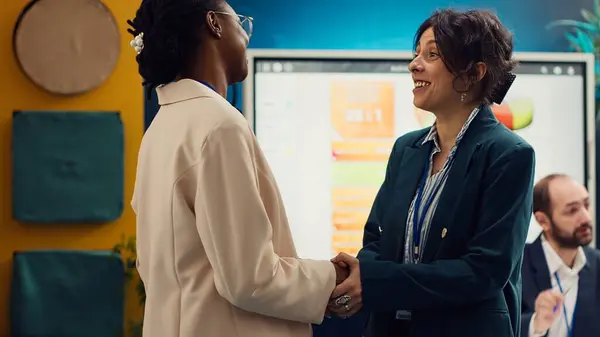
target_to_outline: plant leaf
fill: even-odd
[[[575,34],[566,32],[565,37],[569,42],[572,48],[573,49],[578,52],[588,53],[592,53],[595,51],[595,47],[592,38],[581,30],[576,29],[574,33]]]
[[[116,244],[112,249],[113,252],[119,254],[121,254],[122,248],[123,250],[123,245],[119,243],[120,244]]]
[[[581,48],[580,43],[576,37],[571,33],[566,32],[565,35],[565,37],[569,43],[571,50],[574,51],[580,52]]]
[[[546,26],[546,29],[551,29],[556,27],[563,26],[577,28],[585,30],[592,32],[598,32],[598,27],[597,27],[592,24],[575,20],[566,19],[564,20],[557,20],[550,23]]]
[[[127,246],[126,247],[128,251],[134,254],[136,253],[136,238],[131,236],[127,242]]]
[[[126,267],[129,269],[135,269],[136,265],[136,259],[134,258],[127,258],[126,261]]]
[[[584,19],[598,28],[599,22],[598,16],[597,16],[593,13],[590,11],[586,9],[581,9],[581,14]]]
[[[595,47],[592,38],[587,34],[580,29],[576,29],[576,35],[578,40],[580,41],[580,45],[582,49],[581,52],[588,53],[592,53],[595,51]]]
[[[596,17],[600,17],[600,0],[594,0],[593,6],[594,8],[594,13]]]

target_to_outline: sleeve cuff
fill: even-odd
[[[531,318],[529,325],[529,331],[528,336],[523,336],[526,337],[544,337],[548,332],[548,330],[542,333],[535,333],[534,327],[534,323],[536,315],[535,313],[534,313]]]

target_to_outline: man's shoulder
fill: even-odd
[[[536,241],[530,242],[531,243],[526,243],[524,249],[524,253],[526,254],[531,252],[531,250],[535,249],[536,246],[540,244]]]
[[[584,252],[588,261],[588,262],[592,262],[596,264],[598,266],[600,266],[600,250],[594,248],[587,246],[589,247],[583,247]]]
[[[545,255],[543,254],[536,254],[535,252],[541,248],[541,243],[540,238],[539,238],[534,241],[530,243],[526,243],[523,252],[523,265],[524,267],[529,266],[531,266],[533,257],[534,258],[540,258],[545,259]]]

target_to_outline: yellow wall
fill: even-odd
[[[143,131],[143,92],[136,69],[135,53],[129,46],[130,36],[126,31],[126,20],[132,18],[140,1],[104,0],[105,4],[110,8],[117,20],[122,34],[122,49],[118,64],[114,72],[103,86],[87,94],[68,98],[53,96],[42,91],[33,85],[21,72],[12,54],[12,33],[14,25],[25,1],[4,1],[0,16],[0,158],[1,193],[0,198],[0,336],[8,336],[8,304],[12,253],[16,250],[46,248],[107,249],[120,240],[122,233],[132,236],[135,232],[134,215],[129,206],[135,175],[137,152]],[[117,110],[121,112],[125,128],[125,209],[121,218],[114,223],[103,225],[76,225],[62,226],[56,225],[32,226],[19,224],[12,220],[11,189],[11,150],[10,145],[12,112],[16,109],[109,110]],[[138,316],[135,301],[128,301],[128,314]]]

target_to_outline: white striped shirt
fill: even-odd
[[[422,213],[429,199],[433,198],[430,205],[425,214],[421,230],[419,249],[419,260],[415,260],[415,243],[413,238],[415,203],[419,191],[417,190],[409,209],[407,220],[403,263],[418,263],[422,255],[429,232],[430,225],[449,173],[458,146],[468,127],[479,111],[479,108],[475,108],[471,113],[458,134],[456,138],[454,146],[452,147],[444,165],[440,171],[432,175],[433,165],[433,156],[441,151],[438,138],[436,124],[432,126],[427,136],[422,143],[422,146],[428,142],[433,141],[434,147],[429,159],[429,171],[423,189],[422,196],[418,213],[419,219],[422,215]],[[436,190],[437,184],[441,184]]]

